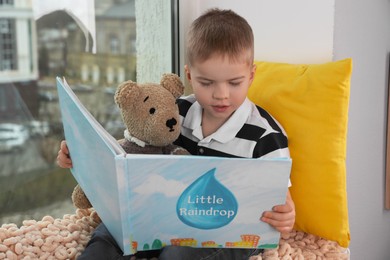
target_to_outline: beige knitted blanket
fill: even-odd
[[[70,214],[64,215],[62,219],[55,219],[50,216],[44,216],[41,221],[31,220],[25,220],[20,228],[14,224],[3,224],[0,228],[0,259],[22,259],[26,260],[31,259],[76,259],[84,249],[90,238],[93,231],[98,224],[98,218],[96,213],[93,209],[85,210],[77,209],[75,214],[71,215]],[[297,231],[293,231],[287,235],[283,236],[277,249],[267,250],[261,255],[251,257],[250,260],[295,259],[311,259],[315,260],[324,259],[349,259],[349,255],[348,250],[337,245],[337,243],[320,238],[313,235]]]

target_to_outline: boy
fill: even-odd
[[[181,119],[181,135],[175,143],[185,148],[193,155],[200,155],[247,158],[284,157],[289,157],[286,137],[281,127],[266,111],[255,105],[247,99],[247,91],[253,80],[256,68],[253,64],[254,56],[254,42],[252,30],[246,20],[229,10],[211,9],[194,21],[189,31],[187,45],[187,65],[185,65],[185,74],[192,86],[194,94],[178,100]],[[138,252],[136,257],[150,257],[159,255],[159,259],[246,259],[260,252],[254,249],[243,249],[199,248],[168,246],[157,252]],[[295,220],[295,213],[294,204],[289,193],[286,199],[286,204],[273,207],[272,211],[264,212],[260,219],[281,232],[291,231]],[[83,255],[79,258],[101,256],[111,250],[110,257],[121,257],[121,251],[102,224],[95,232]],[[62,167],[71,167],[71,161],[68,157],[68,152],[65,142],[62,142],[58,157],[58,165]]]

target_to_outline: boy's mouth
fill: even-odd
[[[215,105],[217,106],[212,106],[214,110],[214,111],[219,112],[224,112],[230,107],[227,105]]]

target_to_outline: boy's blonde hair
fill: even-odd
[[[252,29],[246,20],[234,12],[230,10],[211,9],[207,11],[193,22],[189,30],[187,37],[187,48],[186,53],[187,57],[187,61],[190,66],[194,64],[194,62],[202,62],[208,59],[211,55],[216,54],[227,57],[231,61],[239,61],[243,58],[245,58],[248,64],[252,64],[254,55],[254,38]],[[247,53],[246,57],[241,56],[246,52]]]

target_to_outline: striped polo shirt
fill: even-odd
[[[287,138],[283,129],[279,123],[269,114],[264,110],[247,99],[217,131],[209,136],[204,137],[202,133],[201,123],[202,119],[202,109],[200,105],[196,100],[194,95],[181,97],[178,101],[181,123],[181,133],[175,144],[183,147],[188,150],[191,154],[196,155],[244,158],[263,158],[290,157],[288,146]]]

